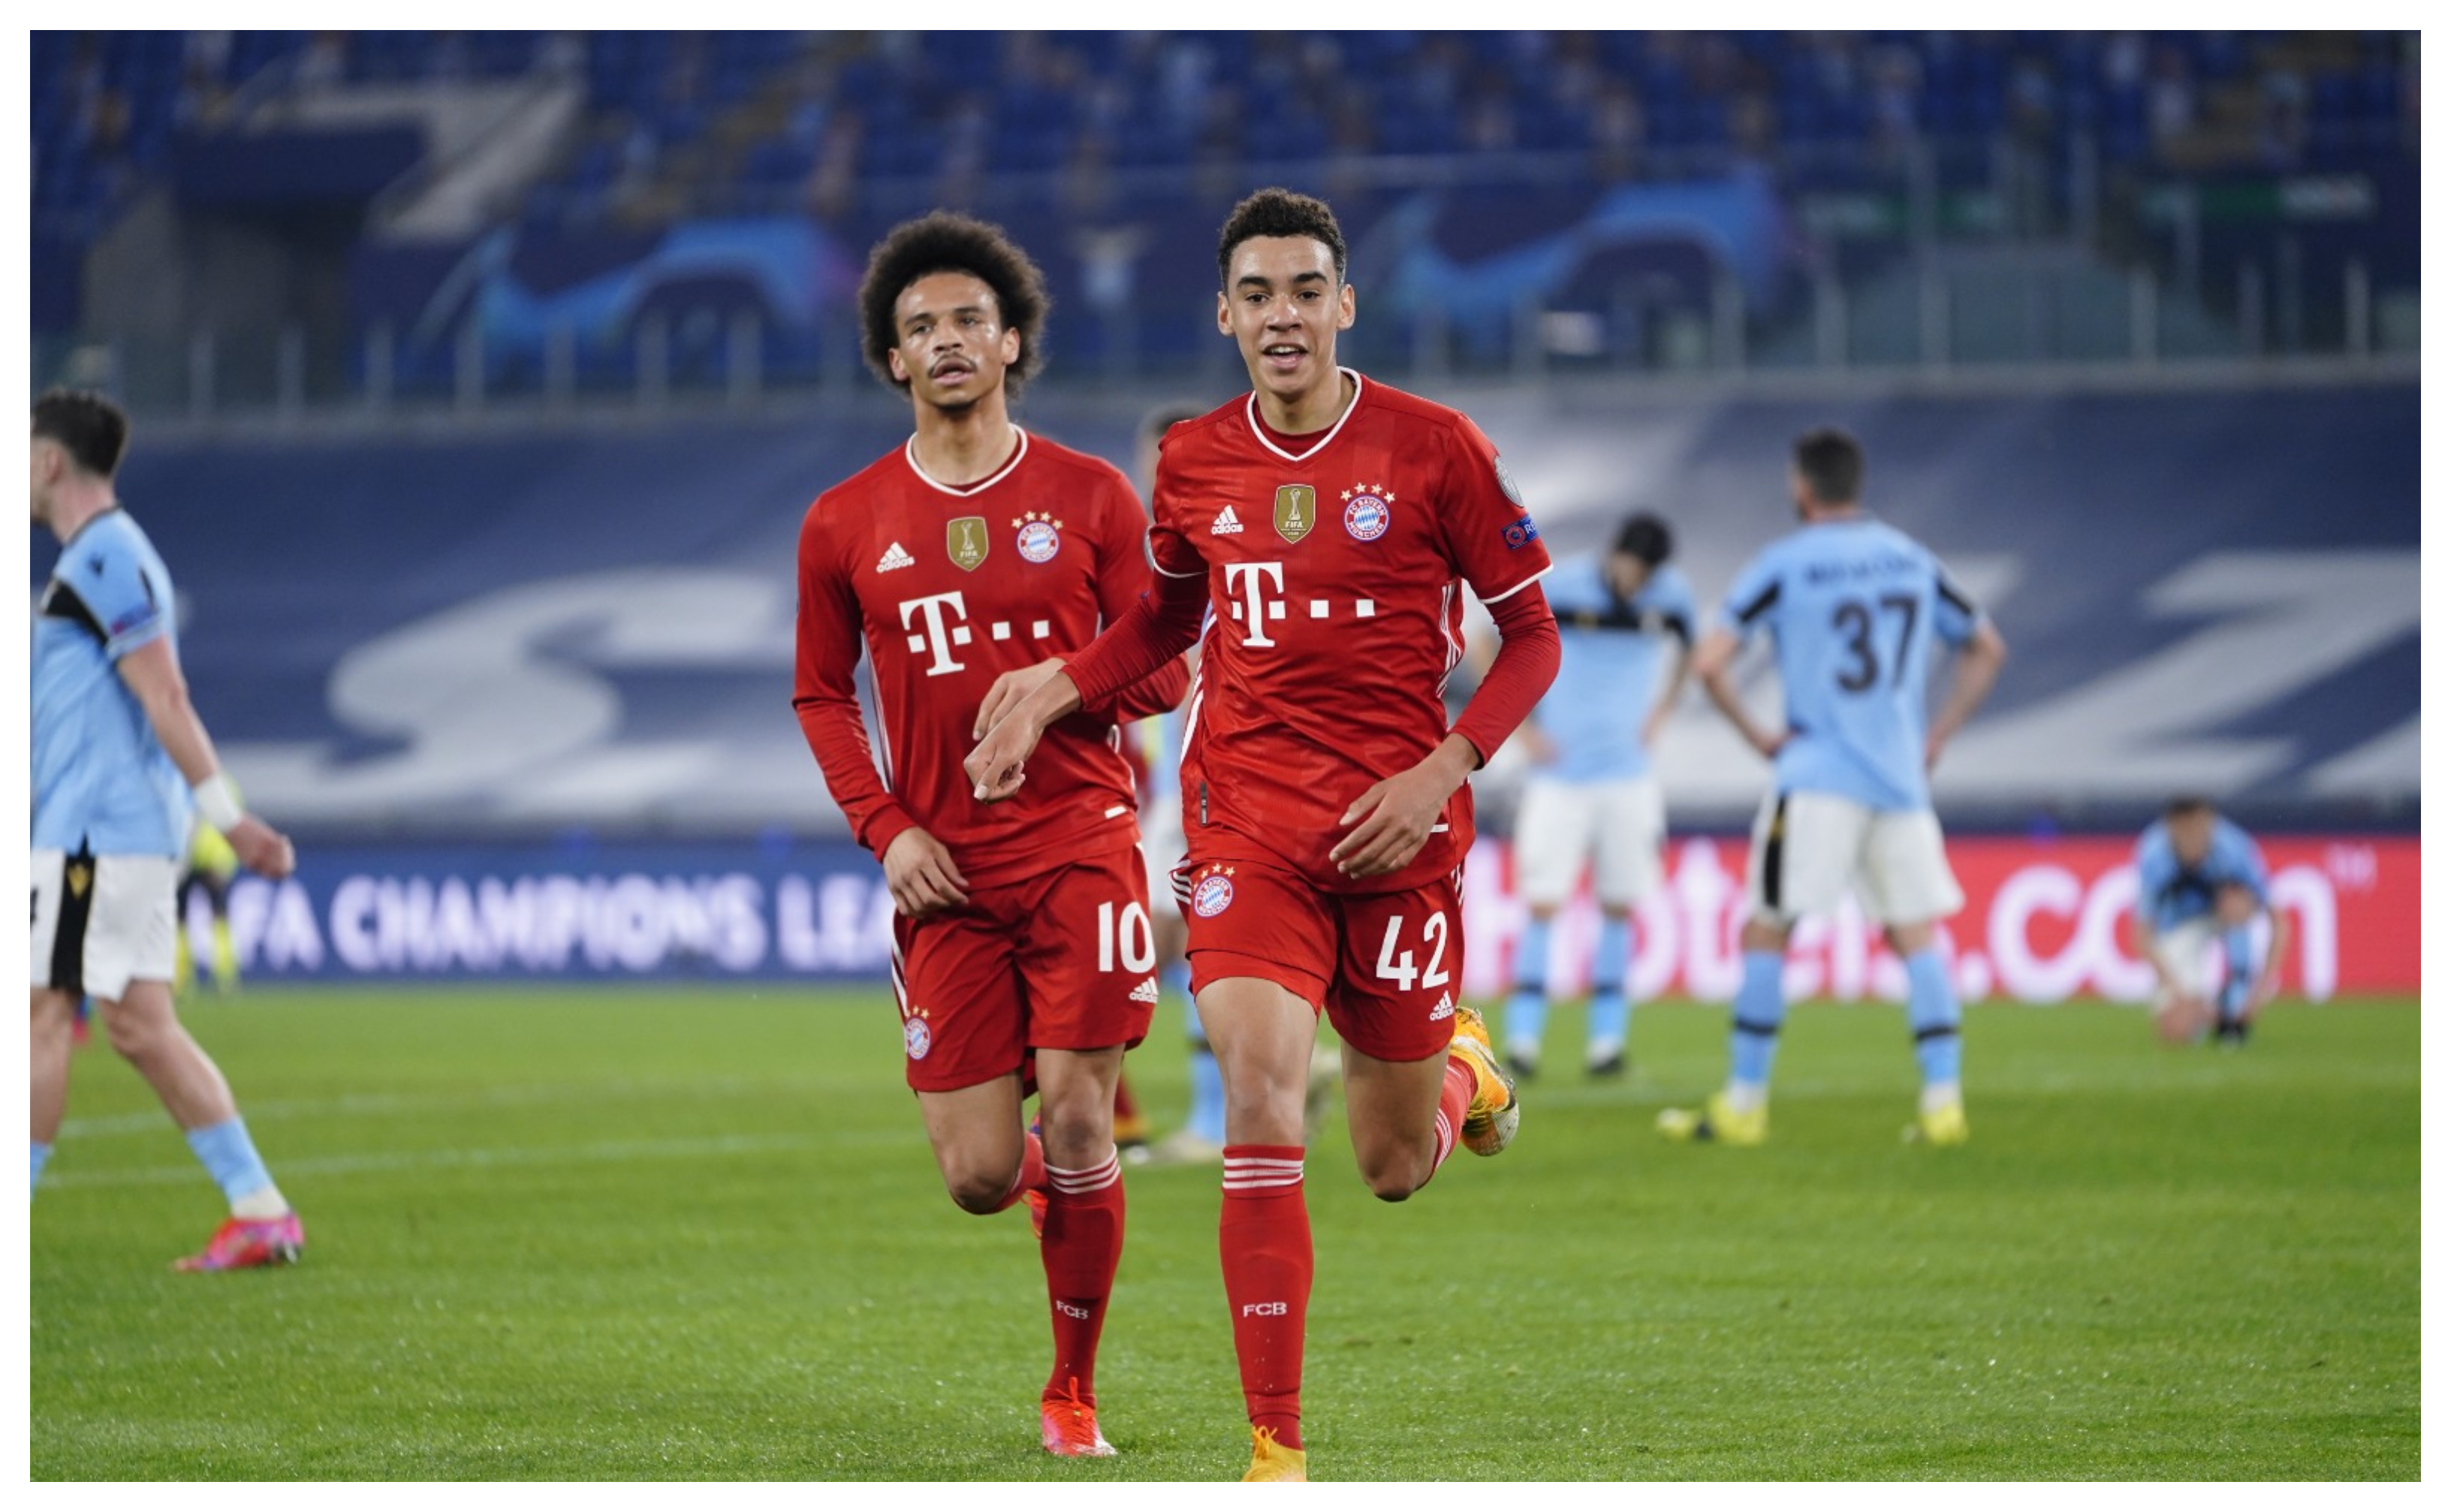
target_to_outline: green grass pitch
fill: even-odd
[[[287,1271],[182,1277],[167,1268],[218,1220],[218,1199],[137,1078],[100,1046],[79,1053],[67,1129],[31,1213],[30,1467],[34,1478],[1222,1479],[1248,1453],[1217,1265],[1213,1173],[1138,1170],[1098,1387],[1114,1461],[1054,1463],[1037,1451],[1034,1404],[1049,1352],[1042,1276],[1022,1211],[969,1218],[944,1198],[899,1073],[897,1028],[882,993],[723,991],[258,992],[187,1012],[236,1085],[261,1148],[309,1224],[306,1262]],[[1970,1148],[1904,1147],[1914,1070],[1895,1009],[1800,1007],[1781,1050],[1772,1144],[1758,1150],[1664,1147],[1649,1130],[1655,1109],[1715,1085],[1723,1071],[1724,1010],[1661,1004],[1637,1011],[1633,1078],[1595,1087],[1565,1069],[1527,1088],[1521,1138],[1500,1160],[1461,1157],[1408,1205],[1378,1204],[1354,1176],[1340,1122],[1317,1142],[1308,1176],[1319,1259],[1304,1398],[1312,1468],[1321,1479],[2088,1478],[2416,1478],[2420,1467],[2419,1011],[2408,1003],[2274,1009],[2245,1053],[2164,1050],[2132,1009],[1977,1007],[1969,1016]],[[1183,1051],[1168,1011],[1131,1070],[1161,1123],[1184,1106]],[[1579,1013],[1556,1019],[1551,1066],[1572,1068]]]

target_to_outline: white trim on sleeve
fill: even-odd
[[[1514,586],[1494,596],[1480,596],[1480,601],[1485,605],[1501,601],[1539,581],[1554,570],[1554,564],[1544,567]]]

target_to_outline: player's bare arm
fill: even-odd
[[[1642,737],[1645,748],[1654,747],[1683,695],[1692,675],[1695,658],[1693,646],[1680,640],[1674,654],[1665,686],[1645,722]]]
[[[1029,667],[1011,670],[999,676],[983,700],[975,717],[971,734],[974,741],[983,739],[990,730],[1049,677],[1063,672],[1064,660],[1060,658],[1049,658]]]
[[[1735,683],[1732,668],[1741,643],[1734,633],[1723,626],[1714,627],[1692,655],[1692,675],[1699,680],[1711,700],[1748,743],[1765,757],[1775,756],[1787,738],[1787,731],[1768,731],[1757,723],[1744,704]]]
[[[1405,771],[1374,783],[1346,809],[1340,822],[1362,821],[1329,854],[1343,874],[1359,878],[1390,874],[1408,865],[1427,840],[1447,801],[1482,759],[1464,736],[1450,733],[1425,758]]]
[[[985,802],[999,802],[1018,792],[1024,779],[1024,764],[1049,727],[1082,707],[1082,697],[1069,674],[1060,670],[1040,682],[995,723],[965,761],[965,768],[974,784],[974,796]]]
[[[1970,640],[1957,657],[1949,692],[1928,729],[1926,761],[1928,769],[1935,766],[1946,744],[1981,705],[1996,682],[2008,656],[2007,643],[1988,619],[1977,623]]]
[[[2269,930],[2268,943],[2264,954],[2263,966],[2248,1001],[2248,1011],[2251,1012],[2277,995],[2283,964],[2287,956],[2291,942],[2291,928],[2289,916],[2280,909],[2266,905],[2264,910]]]
[[[200,806],[220,804],[237,809],[208,734],[191,703],[185,679],[168,638],[155,638],[120,658],[116,668],[139,701],[156,736],[198,795]],[[234,823],[224,823],[229,813],[207,810],[206,817],[223,830],[242,863],[255,873],[277,879],[289,875],[295,867],[294,848],[288,838],[257,816],[240,812]]]

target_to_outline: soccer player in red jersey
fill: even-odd
[[[1361,1175],[1379,1197],[1399,1202],[1425,1185],[1458,1142],[1494,1155],[1511,1139],[1519,1111],[1477,1014],[1456,1000],[1461,977],[1461,868],[1473,835],[1468,776],[1537,703],[1559,665],[1557,625],[1537,584],[1550,560],[1493,445],[1465,416],[1337,366],[1335,342],[1356,314],[1343,236],[1325,204],[1271,188],[1239,205],[1221,231],[1219,330],[1237,339],[1253,391],[1167,434],[1154,488],[1156,592],[1012,707],[966,762],[982,799],[1027,801],[1037,781],[1043,736],[1184,651],[1214,611],[1188,713],[1185,786],[1190,956],[1200,1014],[1224,1071],[1227,1129],[1219,1246],[1254,1447],[1246,1480],[1304,1480],[1298,1389],[1313,1253],[1303,1192],[1303,1104],[1316,1017],[1323,1006],[1344,1041],[1348,1122]],[[1440,692],[1462,651],[1462,595],[1467,586],[1489,606],[1503,639],[1499,658],[1452,729]]]
[[[994,226],[942,212],[901,225],[874,248],[859,296],[865,355],[883,379],[911,395],[916,426],[910,442],[815,500],[801,529],[794,707],[828,786],[861,843],[880,857],[894,902],[894,972],[908,1071],[948,1192],[964,1210],[984,1215],[1030,1200],[1048,1280],[1056,1359],[1041,1398],[1043,1445],[1056,1455],[1111,1455],[1095,1419],[1093,1361],[1122,1243],[1125,1203],[1112,1129],[1115,1089],[1125,1049],[1146,1035],[1158,993],[1132,785],[1115,726],[1180,703],[1188,677],[1181,663],[1155,668],[1049,727],[1026,798],[995,809],[975,802],[961,756],[999,715],[1142,598],[1147,584],[1141,503],[1116,467],[1025,432],[1009,419],[1008,401],[1034,367],[1046,298],[1040,270]],[[866,739],[853,675],[864,648],[877,704],[883,776]],[[1026,1130],[1021,1110],[1033,1071],[1040,1100],[1038,1134]]]

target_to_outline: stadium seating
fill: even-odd
[[[1128,169],[1515,152],[1586,164],[1559,178],[1716,174],[1736,161],[1769,164],[1790,181],[1892,183],[1894,146],[1910,137],[1976,148],[1938,154],[1943,181],[1989,176],[1995,138],[2041,154],[2044,183],[2064,186],[2079,152],[2098,152],[2108,170],[2365,169],[2415,163],[2414,41],[2397,33],[1871,33],[1852,34],[1327,33],[1294,40],[1235,32],[1146,34],[659,32],[34,32],[31,69],[36,232],[69,247],[88,245],[163,167],[177,133],[215,128],[238,90],[275,92],[284,82],[409,83],[575,69],[585,84],[587,117],[567,156],[534,190],[535,209],[561,221],[806,208],[831,157],[847,152],[853,201],[860,187],[931,179],[950,167],[1025,175],[1095,164]]]

